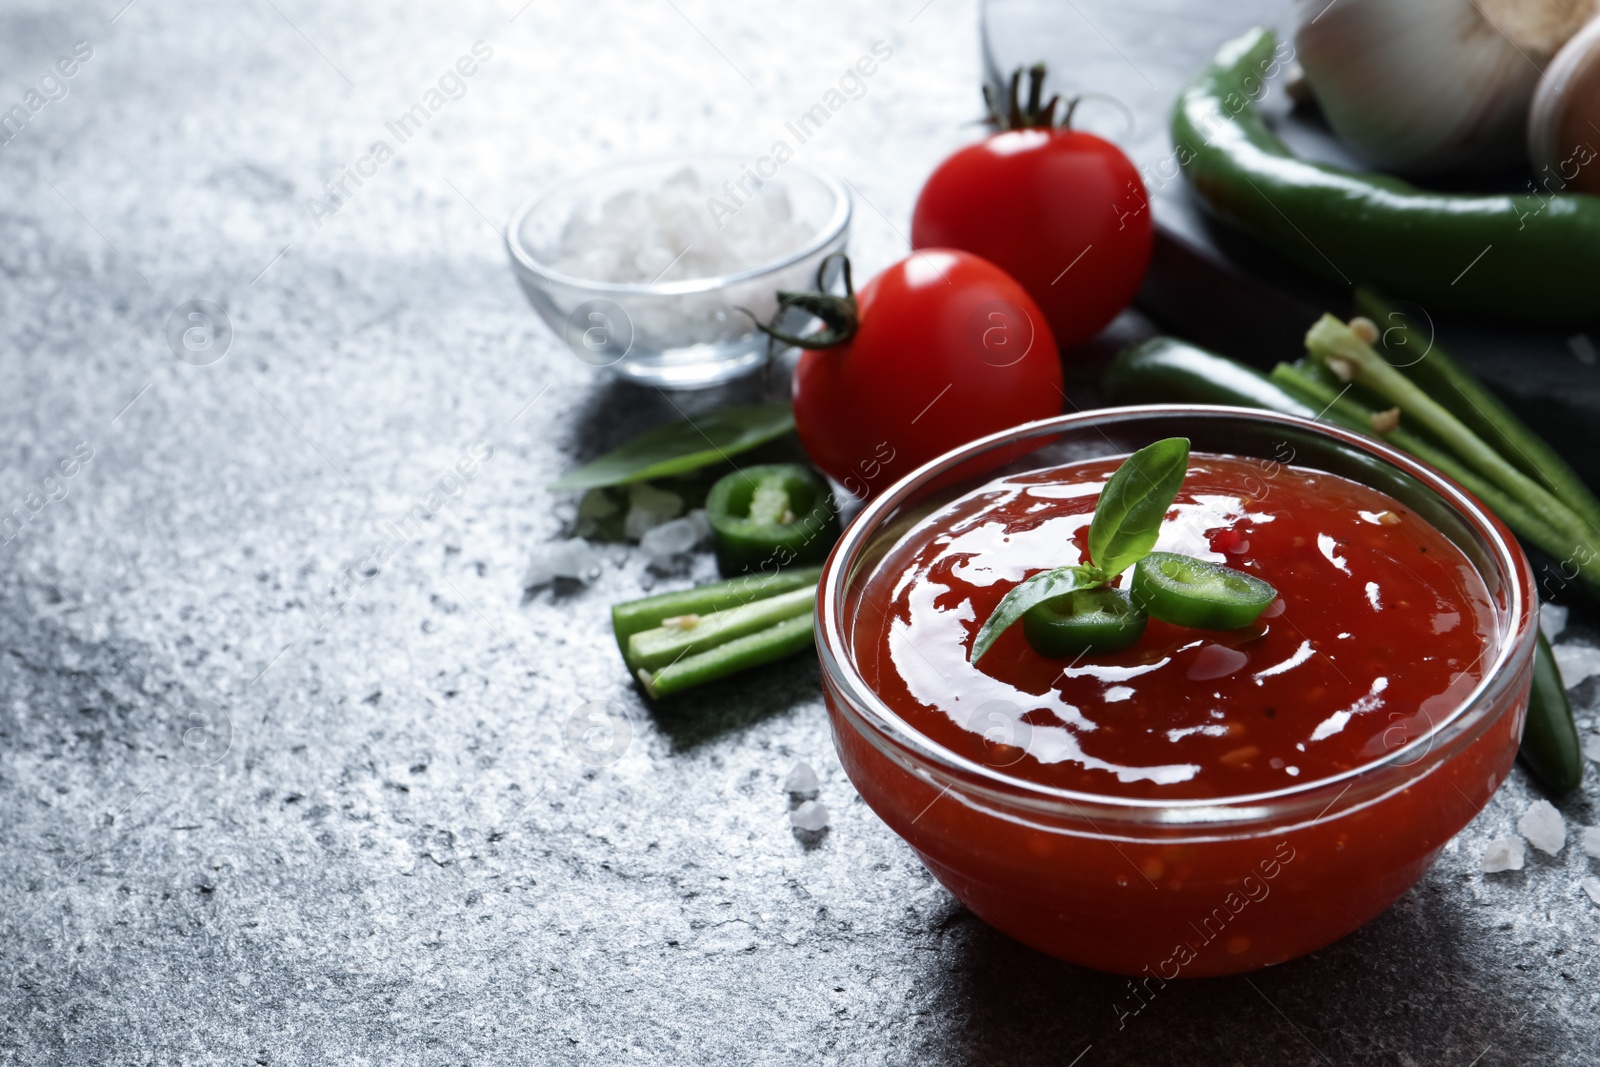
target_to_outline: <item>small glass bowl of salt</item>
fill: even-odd
[[[792,161],[779,165],[765,157],[756,168],[746,158],[713,155],[630,161],[574,176],[545,189],[514,212],[506,231],[507,248],[518,280],[537,312],[580,359],[640,383],[670,388],[696,388],[726,381],[758,369],[766,360],[767,340],[741,308],[768,322],[776,309],[776,291],[814,289],[822,261],[845,248],[851,212],[850,196],[838,179]]]

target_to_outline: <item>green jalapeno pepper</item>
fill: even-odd
[[[1580,784],[1583,773],[1583,758],[1577,732],[1556,662],[1545,636],[1538,635],[1529,705],[1519,753],[1536,776],[1556,793],[1568,793]]]
[[[764,566],[815,563],[824,559],[839,533],[839,521],[832,494],[821,478],[809,468],[798,464],[766,464],[747,467],[718,479],[707,496],[706,511],[715,539],[717,559],[724,574],[753,570]]]

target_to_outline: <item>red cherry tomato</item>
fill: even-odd
[[[798,436],[813,462],[855,496],[868,497],[928,460],[975,438],[1025,422],[1061,413],[1062,375],[1054,339],[1043,314],[1021,286],[996,266],[967,252],[926,248],[876,275],[857,295],[860,328],[846,345],[802,352],[793,379],[793,405]]]
[[[1116,146],[1092,134],[1063,128],[1027,128],[1004,131],[956,152],[935,170],[920,193],[913,215],[911,238],[914,249],[932,246],[964,249],[991,261],[1018,280],[1042,308],[1058,342],[1066,349],[1093,338],[1131,301],[1143,277],[1152,245],[1152,225],[1145,189],[1136,168]]]

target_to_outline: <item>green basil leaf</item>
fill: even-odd
[[[975,664],[985,654],[1002,632],[1021,619],[1027,611],[1042,601],[1104,583],[1107,577],[1096,568],[1078,565],[1061,567],[1035,574],[1017,585],[1002,598],[976,635],[969,656],[970,661]]]
[[[1116,576],[1153,550],[1162,523],[1185,479],[1190,445],[1186,438],[1167,438],[1134,452],[1109,478],[1098,499],[1088,535],[1089,556],[1092,563],[1110,577]]]
[[[795,427],[790,404],[782,403],[729,407],[654,428],[624,445],[572,471],[550,486],[553,491],[599,488],[686,473],[722,461],[776,439]]]

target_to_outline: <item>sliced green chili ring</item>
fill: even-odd
[[[1250,626],[1278,595],[1273,587],[1260,579],[1240,571],[1174,553],[1152,552],[1139,561],[1134,570],[1131,586],[1131,602],[1155,617],[1173,624],[1197,629],[1230,630]]]
[[[1041,602],[1028,610],[1023,617],[1024,636],[1034,651],[1048,658],[1068,658],[1082,654],[1116,651],[1135,643],[1145,631],[1148,616],[1120,591],[1102,586],[1077,591]]]
[[[839,521],[832,494],[819,475],[801,464],[768,464],[747,467],[719,479],[711,489],[706,502],[707,515],[713,531],[719,565],[725,574],[754,570],[770,564],[781,566],[821,562],[839,535]]]

